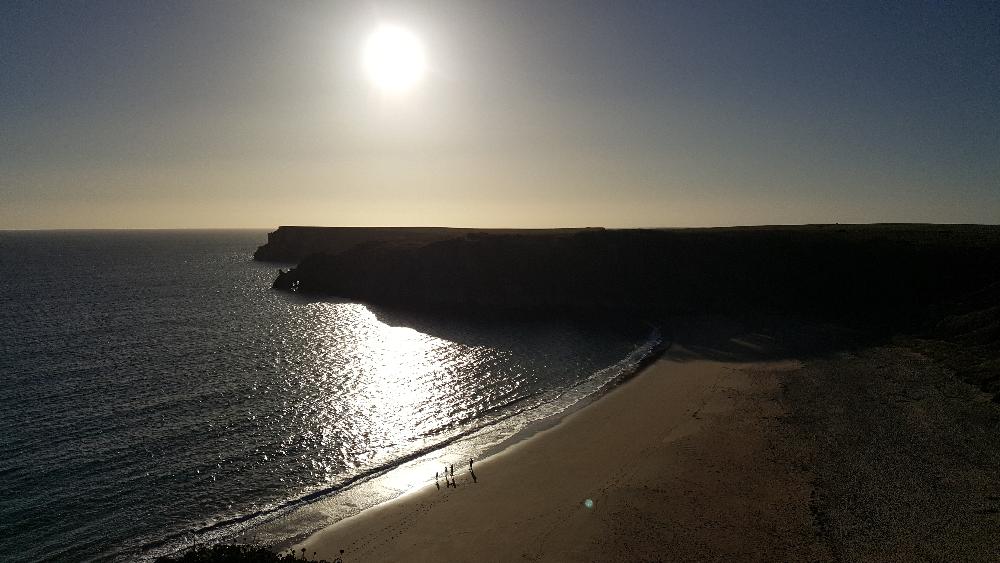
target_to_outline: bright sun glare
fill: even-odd
[[[423,46],[418,37],[410,31],[400,26],[389,24],[382,24],[372,32],[365,43],[363,53],[363,65],[366,75],[379,90],[387,94],[399,94],[410,90],[422,77],[426,68],[426,61]]]

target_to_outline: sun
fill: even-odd
[[[365,73],[370,81],[384,94],[400,94],[411,90],[422,78],[426,70],[426,60],[423,45],[419,38],[406,28],[392,24],[380,24],[369,36],[364,44],[362,62]]]

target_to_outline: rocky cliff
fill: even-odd
[[[633,315],[649,318],[690,314],[753,318],[782,315],[844,325],[883,335],[905,333],[915,336],[914,347],[947,363],[963,378],[1000,397],[1000,227],[967,225],[832,225],[822,226],[668,230],[509,231],[280,228],[258,254],[287,259],[305,256],[296,268],[280,273],[273,286],[277,289],[328,294],[404,309],[459,313]]]
[[[868,321],[907,322],[926,313],[933,305],[980,289],[997,280],[1000,257],[1000,230],[996,227],[881,226],[778,227],[730,229],[573,231],[536,234],[471,233],[427,242],[414,239],[360,243],[343,250],[312,254],[276,281],[275,288],[324,293],[409,308],[456,309],[615,311],[706,311],[732,313],[751,309],[797,313],[842,319],[855,317]]]

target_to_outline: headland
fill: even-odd
[[[613,560],[994,560],[1000,553],[1000,483],[995,474],[1000,456],[1000,227],[987,225],[876,224],[633,230],[588,229],[551,231],[278,229],[256,256],[294,258],[299,264],[275,278],[275,289],[337,296],[391,308],[447,314],[531,316],[567,315],[640,317],[659,325],[677,345],[633,379],[555,425],[497,455],[455,472],[457,488],[429,479],[420,489],[322,530],[295,547],[331,560],[344,548],[346,560],[384,561],[497,560],[572,561]]]
[[[676,318],[713,316],[737,321],[756,329],[783,331],[789,318],[808,325],[833,324],[881,341],[900,334],[912,337],[915,346],[1000,400],[1000,225],[873,224],[738,227],[703,229],[569,229],[516,231],[464,229],[279,228],[256,253],[257,259],[302,257],[294,268],[279,271],[273,285],[276,289],[330,295],[393,308],[443,314],[534,316],[570,315],[639,317],[668,327]]]

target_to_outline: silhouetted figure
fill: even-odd
[[[470,473],[473,479],[474,483],[477,483],[478,481],[475,473],[470,467]]]
[[[438,481],[439,477],[439,473],[437,472],[435,472],[435,480]]]
[[[450,467],[450,473],[453,478],[454,475],[454,467],[453,463]]]
[[[469,466],[470,472],[473,468],[473,460],[474,459],[470,458],[469,462]]]
[[[440,485],[438,480],[436,480],[435,483],[436,487],[439,492],[440,489]]]

